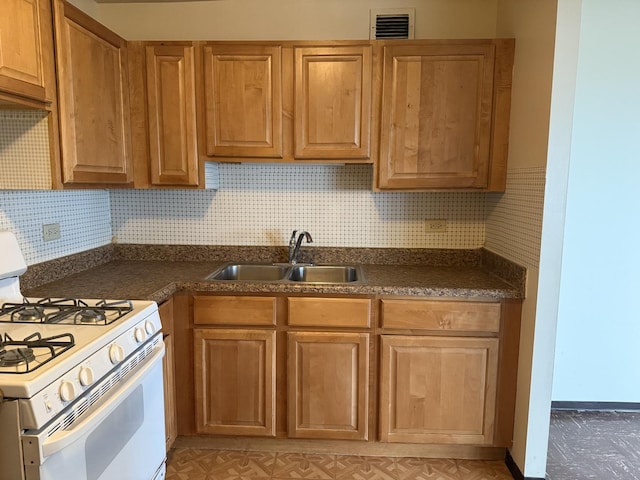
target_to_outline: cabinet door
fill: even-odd
[[[498,340],[493,338],[424,336],[424,337],[382,335],[380,401],[380,436],[382,441],[390,442],[487,445],[492,443],[494,429],[498,350]]]
[[[288,337],[288,400],[289,436],[297,438],[351,439],[367,440],[368,436],[369,345],[369,333],[345,333],[289,332]]]
[[[0,14],[0,90],[8,93],[40,100],[45,100],[42,58],[42,42],[46,40],[45,36],[41,35],[41,21],[39,0],[2,0],[2,14]]]
[[[174,361],[174,343],[172,334],[164,336],[165,350],[165,355],[163,359],[164,391],[165,423],[166,445],[166,452],[170,450],[177,437],[177,418],[176,409],[175,386]]]
[[[147,46],[146,50],[147,102],[149,125],[149,154],[151,181],[152,185],[198,185],[198,167],[195,102],[194,57],[194,46]]]
[[[371,63],[372,59],[371,46],[361,46],[343,47],[315,47],[295,48],[295,157],[303,159],[368,159],[370,154],[371,94],[372,72]]]
[[[384,47],[384,68],[379,172],[378,183],[381,189],[480,188],[487,188],[490,157],[494,59],[494,45],[473,44],[469,45],[390,46]]]
[[[243,45],[228,45],[221,44],[204,46],[204,84],[206,139],[207,155],[212,156],[282,158],[282,91],[281,47],[277,46]]]
[[[173,328],[173,299],[171,298],[159,306],[158,311],[161,320],[165,346],[165,355],[163,359],[164,397],[165,413],[166,450],[169,451],[177,436],[177,415],[176,402],[175,379],[174,343]]]
[[[126,41],[66,2],[55,0],[55,23],[62,160],[63,183],[114,184],[125,184],[132,182],[132,172],[130,147],[129,103],[127,81],[127,54]]]
[[[275,436],[275,332],[271,330],[245,330],[195,329],[195,376],[196,398],[196,428],[199,433],[230,435]]]

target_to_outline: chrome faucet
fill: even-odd
[[[289,242],[289,263],[293,265],[299,261],[297,259],[301,245],[304,239],[306,239],[307,243],[313,243],[313,240],[311,236],[308,232],[303,230],[299,231],[294,229]]]

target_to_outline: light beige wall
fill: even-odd
[[[495,36],[497,0],[404,0],[400,2],[392,0],[218,0],[212,1],[174,3],[98,4],[98,20],[128,40],[188,40],[209,39],[214,40],[359,39],[369,39],[369,20],[371,8],[416,8],[416,38],[485,38]],[[93,0],[73,0],[88,2]]]
[[[497,36],[516,38],[516,54],[514,66],[509,153],[509,171],[512,176],[545,169],[547,161],[556,23],[557,0],[499,0],[497,20]],[[547,451],[541,452],[542,459],[532,450],[531,433],[537,426],[531,426],[531,409],[536,407],[538,394],[532,384],[532,371],[534,360],[534,340],[540,319],[536,318],[538,296],[539,256],[534,264],[527,265],[528,271],[526,298],[523,305],[514,439],[511,455],[522,472],[527,476],[531,475],[527,470],[532,458],[544,466]],[[536,213],[535,232],[527,237],[527,247],[540,250],[540,239],[542,235],[542,215],[543,203],[539,202]],[[523,219],[517,210],[507,205],[505,216],[513,220],[513,224],[531,220],[532,214]],[[491,222],[487,222],[487,238],[492,238]],[[505,202],[507,195],[497,203]],[[540,194],[545,189],[542,182]],[[511,188],[508,183],[507,192]]]
[[[555,30],[556,0],[500,0],[499,4],[497,24],[497,36],[516,38],[516,52],[514,68],[508,169],[513,169],[546,166],[547,151]]]

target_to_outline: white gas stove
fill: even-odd
[[[80,480],[122,478],[159,479],[164,477],[164,425],[161,360],[164,353],[160,320],[155,302],[104,299],[22,298],[18,277],[27,270],[15,237],[10,232],[0,232],[0,386],[0,479],[53,479],[72,457],[77,463],[65,478]],[[95,449],[106,447],[108,453]]]

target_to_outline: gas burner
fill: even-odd
[[[15,349],[9,350],[5,350],[0,353],[0,367],[12,367],[21,365],[26,364],[35,360],[35,355],[32,348],[20,347]]]
[[[42,337],[39,333],[35,333],[21,340],[15,340],[7,334],[0,336],[0,368],[4,368],[0,373],[15,373],[19,374],[31,372],[44,365],[68,350],[75,345],[75,340],[72,334],[62,334],[49,337]]]
[[[87,324],[97,324],[106,322],[107,318],[105,314],[101,311],[95,309],[87,308],[82,310],[75,314],[74,319],[74,323]]]
[[[11,314],[11,320],[14,322],[21,322],[25,323],[30,322],[40,322],[44,319],[45,315],[44,309],[42,306],[34,305],[27,305],[20,309],[14,310]]]

